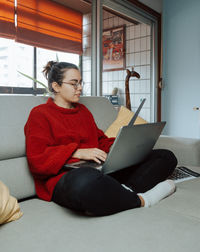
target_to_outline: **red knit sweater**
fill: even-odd
[[[71,109],[66,109],[56,105],[50,97],[46,104],[42,104],[32,109],[24,129],[26,138],[26,152],[30,170],[34,178],[37,196],[50,202],[53,191],[57,182],[66,172],[62,170],[63,164],[79,161],[78,159],[72,158],[72,155],[77,148],[99,148],[109,153],[109,149],[115,138],[109,138],[104,134],[102,130],[98,129],[92,115],[84,105],[78,103],[74,104],[75,108]]]

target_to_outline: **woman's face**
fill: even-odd
[[[56,96],[59,96],[59,100],[60,99],[65,103],[72,104],[70,103],[75,103],[79,101],[82,90],[82,86],[80,85],[75,85],[77,84],[81,84],[82,82],[80,71],[75,69],[67,69],[64,73],[63,77],[64,76],[61,86],[57,85],[55,86],[57,87],[53,87],[56,92],[57,92]]]

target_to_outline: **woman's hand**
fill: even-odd
[[[86,149],[77,149],[72,156],[74,158],[76,158],[84,160],[92,160],[100,164],[102,162],[100,161],[105,161],[107,156],[107,153],[97,148],[90,148]]]

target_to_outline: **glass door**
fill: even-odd
[[[97,95],[102,95],[112,98],[111,95],[117,95],[119,107],[121,105],[126,106],[126,102],[128,97],[126,94],[127,79],[128,81],[130,104],[130,108],[132,111],[136,111],[142,99],[146,97],[146,101],[140,114],[142,118],[149,122],[156,121],[157,102],[157,90],[156,86],[157,80],[157,61],[156,26],[157,24],[155,19],[137,9],[126,1],[102,0],[104,1],[97,1],[97,11],[99,9],[97,16],[97,24],[98,28],[97,33],[97,47],[100,50],[97,58]],[[116,100],[113,96],[113,104],[116,104]]]

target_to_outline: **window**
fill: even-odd
[[[48,50],[40,48],[36,48],[36,56],[34,53],[34,47],[24,44],[15,42],[15,41],[10,39],[0,38],[0,70],[1,74],[0,83],[0,93],[42,93],[46,90],[37,90],[39,88],[43,88],[42,86],[36,83],[36,90],[33,90],[34,85],[33,81],[25,77],[18,72],[19,71],[28,75],[32,77],[36,76],[37,79],[47,85],[47,82],[42,73],[43,68],[49,60],[53,60],[66,61],[79,65],[79,55],[70,53],[58,52],[52,50]],[[34,73],[34,62],[36,62],[36,73]]]
[[[52,51],[53,50],[48,50],[40,48],[37,48],[37,79],[44,83],[46,83],[46,80],[42,72],[43,68],[46,64],[48,61],[53,60],[57,61],[56,60],[60,61],[69,62],[79,66],[79,55],[77,54],[68,53]],[[40,87],[41,87],[41,85],[37,85]]]
[[[21,94],[32,93],[36,94],[45,92],[41,86],[29,79],[19,73],[18,71],[35,78],[46,84],[47,82],[41,73],[45,64],[50,60],[68,61],[79,65],[79,56],[82,52],[82,13],[74,10],[61,4],[48,0],[40,0],[42,1],[33,0],[29,1],[25,0],[0,0],[0,7],[0,70],[1,74],[0,83],[0,93],[17,93]]]
[[[21,87],[32,87],[33,84],[31,80],[28,79],[23,77],[22,75],[17,72],[17,70],[25,73],[31,76],[33,76],[33,47],[26,45],[24,45],[17,43],[13,40],[8,39],[0,38],[0,69],[1,75],[0,82],[0,86]]]

